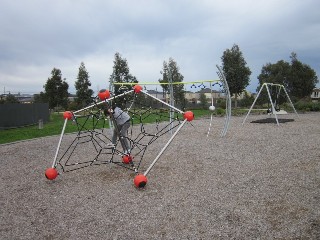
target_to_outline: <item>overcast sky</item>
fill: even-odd
[[[208,79],[218,79],[215,64],[222,65],[221,57],[226,49],[231,49],[234,43],[239,46],[248,65],[252,72],[250,83],[247,89],[255,92],[262,66],[268,63],[275,63],[280,60],[290,61],[291,52],[297,53],[298,59],[313,68],[320,78],[320,0],[314,0],[171,0],[40,0],[26,0],[22,1],[0,0],[0,94],[4,91],[27,93],[36,93],[44,90],[43,86],[50,76],[53,68],[59,68],[69,84],[69,92],[75,93],[74,83],[77,77],[80,63],[84,61],[94,91],[108,87],[115,53],[119,52],[123,58],[127,59],[131,74],[141,82],[156,82],[161,76],[163,61],[168,61],[171,56],[177,63],[185,81],[192,81]]]

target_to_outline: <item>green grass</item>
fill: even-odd
[[[61,134],[64,122],[62,114],[54,113],[50,115],[50,122],[45,123],[42,129],[39,129],[39,126],[37,125],[12,129],[0,130],[0,144],[9,143],[17,141],[31,139],[48,136],[57,135]],[[77,132],[78,130],[76,124],[72,124],[72,122],[68,120],[67,126],[65,130],[65,133]],[[192,110],[194,114],[196,119],[206,115],[210,115],[211,112],[208,110]],[[152,115],[143,121],[146,123],[155,122],[156,116]],[[87,124],[83,124],[85,120],[84,118],[78,118],[78,121],[83,125],[90,129],[92,126]],[[105,126],[101,120],[97,126],[97,128],[108,127],[108,121],[105,122]],[[88,123],[92,124],[92,121],[88,121]],[[135,120],[135,124],[139,121]]]

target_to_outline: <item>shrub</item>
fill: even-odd
[[[296,110],[303,111],[320,111],[320,102],[315,102],[303,100],[301,100],[294,104],[294,105],[296,109]]]

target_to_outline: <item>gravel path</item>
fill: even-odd
[[[149,182],[143,190],[137,189],[133,186],[134,173],[113,164],[90,167],[62,174],[54,181],[47,180],[44,176],[44,172],[52,163],[59,136],[49,137],[0,146],[0,239],[320,239],[320,113],[314,114],[284,115],[280,118],[296,119],[292,121],[283,121],[279,127],[273,123],[251,123],[251,121],[266,118],[262,115],[250,116],[242,127],[243,117],[232,117],[230,127],[226,137],[220,137],[224,118],[214,118],[213,127],[210,137],[206,137],[209,123],[208,119],[195,120],[190,124],[185,125],[148,175]],[[151,153],[147,153],[141,169],[145,170],[165,143],[160,140],[150,146]],[[66,142],[74,137],[68,134]]]

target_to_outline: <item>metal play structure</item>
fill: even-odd
[[[149,85],[169,85],[169,91],[170,95],[169,100],[169,104],[174,107],[175,105],[173,95],[173,85],[184,85],[191,84],[191,88],[206,88],[205,84],[208,83],[210,88],[211,94],[211,104],[209,109],[212,113],[211,114],[210,122],[207,134],[207,138],[209,136],[212,125],[213,117],[213,111],[215,110],[213,94],[213,87],[217,85],[221,88],[223,93],[225,94],[226,104],[225,109],[226,115],[223,128],[221,133],[221,137],[225,136],[228,130],[230,122],[231,116],[231,97],[227,81],[220,67],[217,64],[216,66],[218,70],[217,73],[220,80],[203,80],[187,82],[174,82],[170,74],[169,75],[169,81],[166,83],[144,82],[139,82],[140,86]],[[115,85],[122,87],[135,85],[137,83],[133,83],[113,82],[111,79],[110,84],[110,89],[113,90]],[[170,122],[174,113],[170,111]]]
[[[279,126],[278,113],[280,109],[279,106],[279,98],[281,94],[281,90],[282,91],[285,93],[286,97],[288,100],[296,115],[298,116],[298,114],[284,86],[280,84],[268,83],[263,83],[256,97],[247,114],[243,121],[242,125],[244,124],[249,115],[253,108],[263,89],[266,88],[268,96],[268,99],[271,105],[271,109],[268,109],[267,112],[272,115],[273,115],[276,120],[277,125]],[[277,88],[276,89],[276,93],[273,99],[272,98],[271,89],[269,89],[273,87]]]
[[[184,125],[194,119],[194,114],[190,111],[184,112],[153,96],[144,91],[140,85],[135,85],[132,89],[118,95],[112,96],[109,90],[101,90],[95,100],[93,104],[75,112],[68,111],[64,112],[63,116],[65,120],[53,161],[52,166],[46,170],[45,175],[49,180],[53,180],[61,173],[68,172],[95,165],[112,164],[134,171],[136,174],[134,178],[134,185],[139,188],[144,187],[147,182],[147,175]],[[164,146],[157,154],[152,162],[149,161],[149,167],[142,166],[146,169],[143,174],[140,171],[142,161],[154,141],[159,141],[159,139],[166,140]],[[121,106],[124,112],[130,116],[130,126],[124,135],[118,127],[117,120],[122,117],[111,113],[107,114],[109,110]],[[74,134],[65,136],[65,132],[68,127],[72,127],[76,129]],[[154,109],[151,104],[155,102],[162,105],[161,109]],[[114,133],[110,132],[109,117],[113,123]],[[117,134],[116,142],[113,142],[112,134]],[[160,149],[152,150],[151,155]],[[168,112],[172,113],[169,119]],[[171,131],[175,131],[171,134],[166,134]]]

